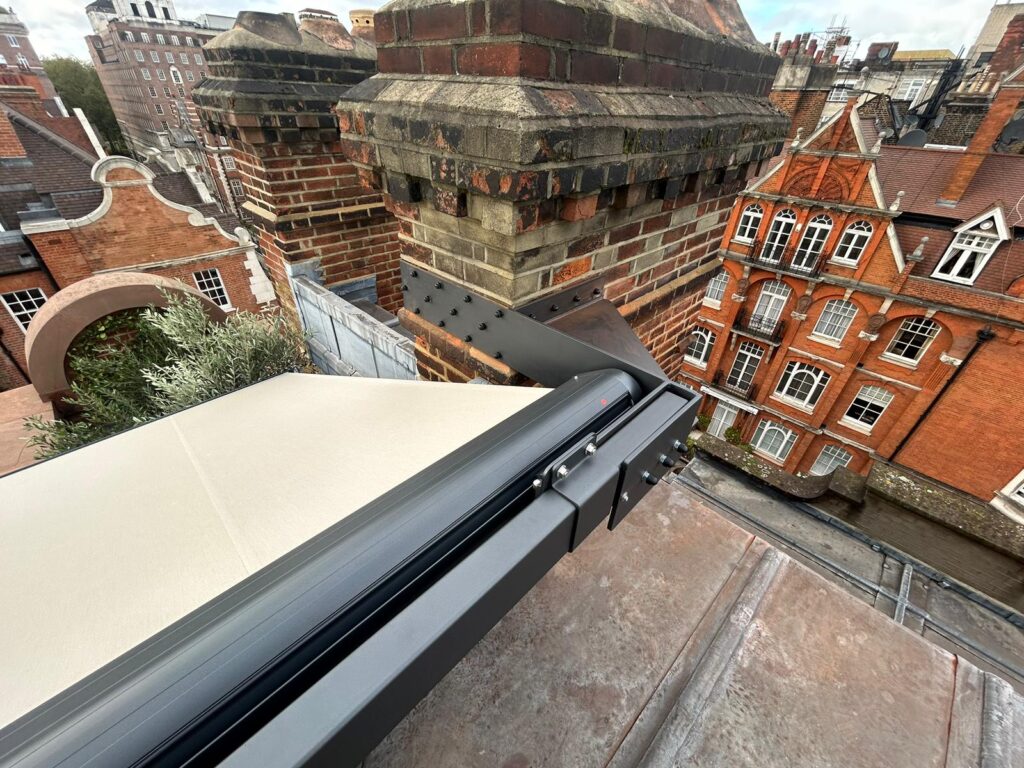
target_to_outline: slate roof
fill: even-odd
[[[901,206],[902,211],[925,215],[967,221],[1001,203],[1007,217],[1024,197],[1024,155],[1006,154],[990,154],[983,162],[961,201],[954,207],[936,204],[965,153],[958,151],[885,145],[877,162],[878,175],[887,201],[893,201],[900,190],[906,193]]]
[[[27,242],[20,238],[6,237],[0,240],[0,275],[6,275],[25,271],[36,268],[36,261]],[[29,256],[33,259],[27,263],[23,260],[22,256]]]

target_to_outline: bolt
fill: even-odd
[[[472,296],[468,294],[466,294],[463,298],[463,302],[466,303],[471,303],[472,301]]]
[[[418,271],[414,269],[414,270],[411,271],[411,277],[416,278],[420,275],[419,274]]]
[[[406,293],[409,289],[408,285],[406,284],[402,284],[401,290]]]
[[[559,311],[559,306],[556,304],[552,304],[550,308],[550,311],[555,312]]]
[[[494,317],[498,318],[502,318],[504,316],[504,312],[500,309],[496,309],[494,313]]]
[[[487,328],[487,324],[483,322],[479,323],[478,328],[480,330],[486,330]]]
[[[532,481],[532,486],[535,490],[539,490],[542,488],[543,484],[542,480],[539,478],[537,478]]]
[[[563,464],[556,470],[556,476],[559,478],[565,478],[569,474],[569,470],[567,466]]]
[[[659,481],[658,477],[649,472],[645,471],[642,476],[643,481],[649,485],[657,485]]]
[[[417,308],[414,308],[413,313],[417,315],[421,314],[421,310],[419,307],[415,307]]]
[[[584,452],[588,455],[592,455],[596,453],[597,447],[595,443],[591,442],[586,447]]]
[[[503,357],[502,353],[499,351],[494,353],[494,359],[499,360],[501,360]]]
[[[572,300],[574,303],[578,303],[581,301],[581,297],[577,294],[573,296]]]
[[[601,292],[601,288],[596,288],[592,290],[592,295],[596,297],[596,296],[600,296]]]
[[[449,314],[452,316],[456,316],[458,313],[458,309],[453,307],[450,311]]]
[[[431,296],[428,295],[424,297],[424,302],[426,303],[430,303],[432,300]]]
[[[663,466],[670,468],[675,467],[675,461],[666,454],[662,454],[659,458],[659,463]]]
[[[438,281],[434,283],[435,288],[440,290],[444,287],[442,282]]]
[[[536,319],[536,315],[533,313],[531,313],[527,316],[532,319]]]
[[[446,326],[446,322],[443,319],[438,321],[437,325],[442,328]]]
[[[466,342],[472,342],[472,336],[467,334],[462,339]]]

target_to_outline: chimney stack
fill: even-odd
[[[776,32],[773,37],[772,50],[778,53],[780,41],[781,36],[781,32]]]
[[[1019,75],[1014,81],[997,84],[998,90],[985,117],[972,138],[963,156],[957,164],[953,174],[940,198],[938,203],[954,206],[961,200],[987,156],[992,152],[993,148],[1007,124],[1012,119],[1024,97],[1024,75]]]
[[[351,31],[354,36],[375,44],[374,11],[370,9],[358,9],[350,12],[349,16],[351,25]]]

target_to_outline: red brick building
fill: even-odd
[[[32,83],[37,87],[48,113],[61,116],[65,112],[53,84],[47,75],[29,37],[29,30],[20,20],[12,8],[0,8],[0,67],[5,67],[36,76]]]
[[[204,204],[183,173],[157,175],[152,169],[136,161],[119,157],[99,158],[78,118],[52,118],[43,110],[36,91],[27,85],[0,85],[0,272],[0,390],[27,384],[24,335],[34,314],[54,292],[86,277],[112,271],[151,272],[195,285],[221,306],[258,312],[275,302],[275,295],[248,237],[233,217],[221,214],[214,204]]]
[[[1024,448],[1015,414],[1024,396],[1024,253],[1021,202],[1024,198],[1024,156],[992,153],[991,147],[1024,96],[1019,72],[1005,82],[987,118],[965,152],[881,145],[873,122],[860,116],[855,95],[843,111],[801,144],[794,144],[775,167],[738,197],[723,240],[724,269],[711,281],[696,327],[682,342],[685,379],[705,392],[709,433],[749,444],[755,454],[793,473],[826,474],[841,465],[864,475],[876,461],[895,462],[1018,515],[1024,511]]]

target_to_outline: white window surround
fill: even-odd
[[[825,475],[830,473],[839,467],[846,467],[852,459],[852,454],[848,451],[838,446],[829,444],[824,446],[809,471],[809,475]]]
[[[773,395],[773,399],[792,404],[803,410],[812,411],[826,388],[831,378],[830,374],[819,368],[810,364],[797,361],[789,361],[786,366]]]
[[[956,236],[937,264],[931,276],[935,279],[969,285],[973,284],[1000,245],[1011,238],[1010,231],[1001,207],[996,207],[966,222],[953,230]],[[969,276],[959,275],[968,267],[972,268]]]
[[[699,368],[706,369],[708,361],[716,339],[716,335],[706,328],[698,327],[693,329],[692,333],[693,339],[684,352],[684,360],[689,363]]]
[[[752,242],[756,237],[762,223],[764,212],[763,207],[755,203],[746,207],[743,211],[733,240],[737,242],[746,243]]]
[[[822,252],[833,227],[833,220],[828,216],[820,213],[808,222],[793,259],[792,265],[796,269],[808,271],[813,268]]]
[[[198,289],[221,308],[226,310],[233,309],[219,270],[214,267],[193,272],[193,277]]]
[[[728,386],[747,391],[751,385],[764,355],[764,349],[755,343],[748,341],[742,341],[735,357],[726,382]]]
[[[785,209],[778,212],[773,218],[761,255],[762,259],[772,262],[780,261],[794,231],[797,217],[794,211],[790,209]]]
[[[7,34],[6,37],[9,45],[14,48],[20,48],[20,44],[17,37],[15,35]]]
[[[143,32],[140,36],[142,42],[147,43],[151,42],[150,41],[150,37],[148,33]]]
[[[880,386],[870,385],[863,385],[851,402],[839,423],[850,428],[868,435],[878,423],[893,400],[895,395]]]
[[[1004,514],[1019,523],[1024,524],[1024,469],[1002,489],[998,491],[990,503]]]
[[[150,57],[153,63],[159,63],[160,59],[159,52],[155,50],[150,50]]]
[[[812,338],[819,339],[838,344],[844,339],[858,311],[856,305],[845,299],[834,298],[827,301],[811,333]]]
[[[32,288],[22,289],[0,294],[0,300],[17,324],[23,331],[27,331],[29,325],[32,318],[41,306],[46,302],[47,298],[42,289],[34,287]]]
[[[703,305],[716,309],[720,309],[722,300],[729,282],[729,278],[728,273],[722,270],[712,278],[708,285],[703,301]]]
[[[870,241],[874,231],[873,225],[866,221],[856,221],[848,226],[844,231],[830,261],[843,266],[856,266]]]
[[[788,457],[797,439],[797,433],[777,422],[767,419],[762,419],[758,424],[751,442],[752,447],[756,453],[776,463],[783,464]]]
[[[19,65],[26,69],[30,67],[30,63],[26,56],[22,53],[18,53],[16,58]]]
[[[889,362],[909,368],[915,368],[930,346],[940,331],[939,325],[929,318],[915,316],[905,318],[893,336],[880,358]],[[904,354],[912,351],[912,355]]]
[[[720,439],[724,439],[726,430],[734,426],[736,418],[740,411],[740,409],[719,399],[714,410],[707,430],[709,434]]]

